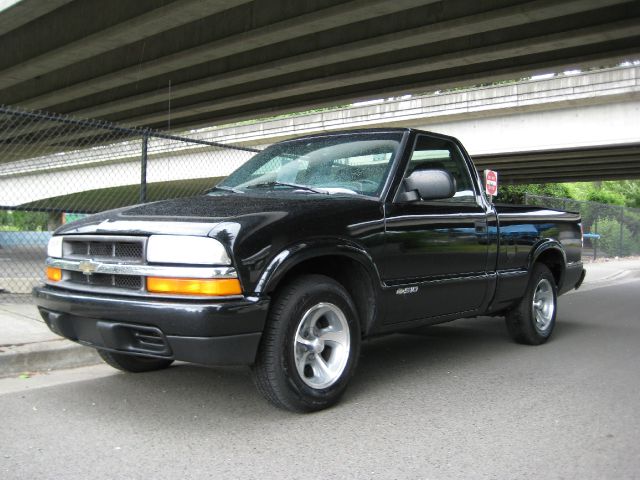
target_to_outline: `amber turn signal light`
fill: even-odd
[[[56,282],[62,280],[62,270],[58,268],[51,267],[47,267],[46,271],[46,275],[48,280]]]
[[[147,291],[157,293],[194,295],[221,296],[240,295],[242,292],[239,280],[235,278],[231,279],[206,279],[182,278],[147,277]]]

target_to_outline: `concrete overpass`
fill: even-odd
[[[455,136],[463,141],[479,169],[490,168],[500,169],[502,180],[513,183],[532,183],[562,181],[582,181],[640,177],[640,66],[628,66],[597,71],[581,72],[572,71],[549,78],[520,81],[498,86],[462,89],[425,95],[366,102],[362,105],[314,114],[264,121],[259,123],[213,130],[209,139],[218,142],[260,147],[266,137],[271,142],[305,134],[347,128],[408,126]]]
[[[494,168],[500,171],[501,182],[524,183],[625,178],[640,178],[640,66],[629,66],[597,71],[564,74],[549,78],[516,82],[505,85],[435,93],[428,95],[370,102],[346,108],[222,128],[205,129],[190,135],[196,139],[261,148],[276,141],[300,135],[347,128],[391,126],[411,126],[458,136],[467,147],[479,168]],[[83,199],[67,195],[100,190],[101,209],[137,202],[134,183],[140,178],[140,141],[125,141],[115,145],[107,156],[99,149],[83,149],[61,155],[39,157],[0,166],[0,205],[44,205],[37,200],[47,199],[45,205],[62,208]],[[158,190],[163,183],[180,182],[201,188],[215,183],[215,179],[227,174],[250,156],[250,152],[220,151],[215,162],[207,162],[208,148],[197,145],[187,146],[157,139],[149,156],[148,179]],[[112,189],[112,194],[105,194],[105,189]],[[50,200],[63,194],[68,196]]]
[[[446,88],[521,77],[555,68],[613,65],[640,53],[640,2],[636,0],[488,0],[474,3],[467,0],[323,0],[294,2],[285,0],[104,0],[5,0],[0,3],[0,103],[165,129],[182,129],[376,97],[425,92]]]

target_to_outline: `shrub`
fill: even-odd
[[[616,205],[625,205],[625,197],[621,194],[616,192],[605,190],[591,190],[587,196],[587,200],[600,203]]]
[[[559,197],[565,198],[570,197],[570,191],[565,185],[556,183],[552,183],[548,184],[534,184],[512,185],[500,185],[497,198],[498,202],[502,203],[521,204],[525,203],[524,201],[525,193],[544,196]]]
[[[598,221],[597,232],[602,236],[598,241],[598,249],[610,256],[625,256],[634,255],[640,253],[640,239],[632,234],[631,230],[624,224],[622,228],[622,249],[620,239],[620,221],[610,218],[605,218]]]

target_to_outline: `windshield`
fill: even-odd
[[[298,193],[305,192],[328,194],[349,194],[373,196],[379,196],[403,135],[403,132],[385,133],[376,132],[317,137],[278,143],[257,154],[218,185],[218,189],[240,192],[253,191],[290,191]]]

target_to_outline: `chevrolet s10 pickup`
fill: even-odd
[[[52,332],[95,349],[110,366],[133,373],[167,368],[174,360],[210,365],[250,365],[257,389],[277,407],[300,412],[320,410],[337,402],[355,371],[363,338],[479,315],[504,316],[509,334],[517,342],[534,345],[548,341],[557,319],[557,296],[580,286],[583,279],[581,221],[577,214],[534,207],[492,204],[485,194],[478,173],[461,143],[454,138],[413,129],[375,129],[321,134],[280,142],[258,153],[203,196],[137,205],[97,214],[59,228],[49,242],[45,284],[34,289],[37,306]]]

